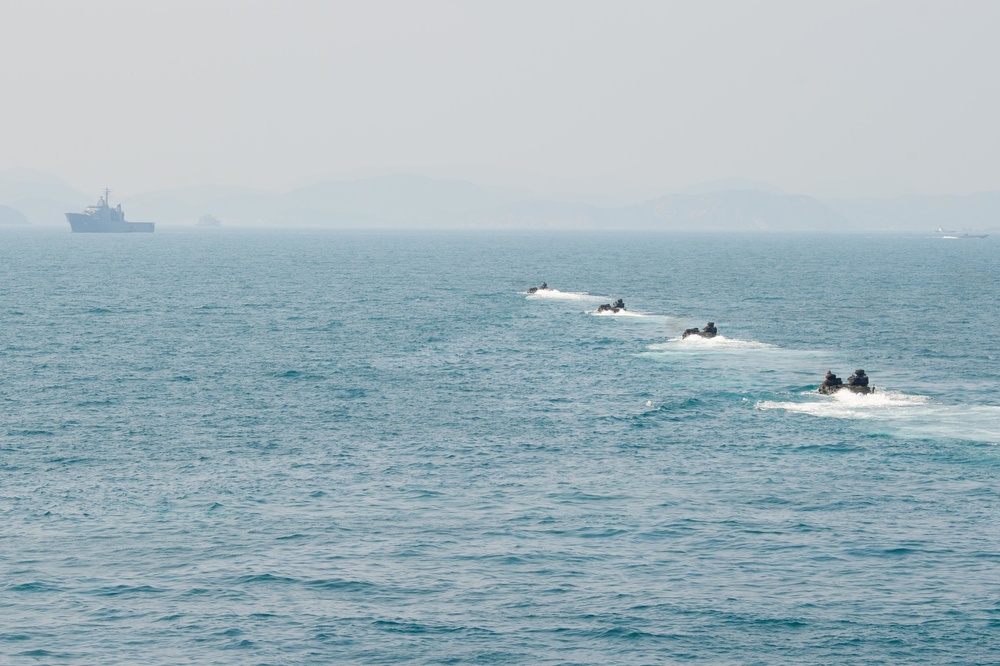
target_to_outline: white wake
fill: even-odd
[[[778,349],[773,345],[752,340],[743,340],[728,338],[720,334],[711,339],[692,335],[687,338],[683,338],[679,336],[660,343],[656,343],[648,346],[651,351],[704,351],[727,350],[749,350]]]
[[[754,406],[761,411],[779,410],[822,418],[864,420],[886,427],[893,435],[917,438],[947,438],[1000,444],[1000,406],[960,404],[949,405],[937,403],[927,396],[908,394],[896,391],[881,390],[876,387],[876,393],[864,395],[841,391],[831,396],[810,392],[802,395],[802,401],[761,401]]]
[[[565,292],[554,289],[540,289],[533,293],[521,292],[526,294],[527,299],[547,299],[560,300],[583,301],[589,301],[606,300],[606,297],[593,295],[581,292]]]

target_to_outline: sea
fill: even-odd
[[[618,232],[352,231],[166,227],[153,234],[70,234],[66,228],[0,230],[0,664],[983,664],[1000,662],[1000,240],[945,239],[931,235],[652,234]],[[866,369],[876,393],[823,396],[815,391],[828,369],[843,377]],[[682,330],[715,321],[719,337],[681,339]],[[627,311],[598,316],[597,306],[619,298]]]

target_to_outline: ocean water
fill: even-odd
[[[946,240],[924,236],[757,236],[594,234],[284,232],[226,229],[159,230],[153,235],[72,235],[63,230],[2,230],[0,245],[0,664],[166,664],[673,664],[997,663],[1000,631],[1000,387],[997,240]],[[814,390],[828,368],[845,377],[862,366],[879,390],[874,396],[819,396]],[[681,330],[715,321],[721,338],[679,340]],[[622,297],[629,309],[621,316],[595,316],[596,305]],[[529,297],[524,290],[545,280],[558,291]]]

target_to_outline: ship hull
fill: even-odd
[[[153,233],[155,223],[149,222],[132,222],[102,219],[96,219],[89,215],[78,213],[65,213],[66,217],[71,227],[71,231],[75,233]]]

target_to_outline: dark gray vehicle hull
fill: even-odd
[[[869,394],[875,392],[875,388],[867,386],[852,386],[845,384],[841,385],[835,386],[822,386],[817,390],[822,394],[831,395],[839,391],[844,390],[855,393],[862,394]]]

